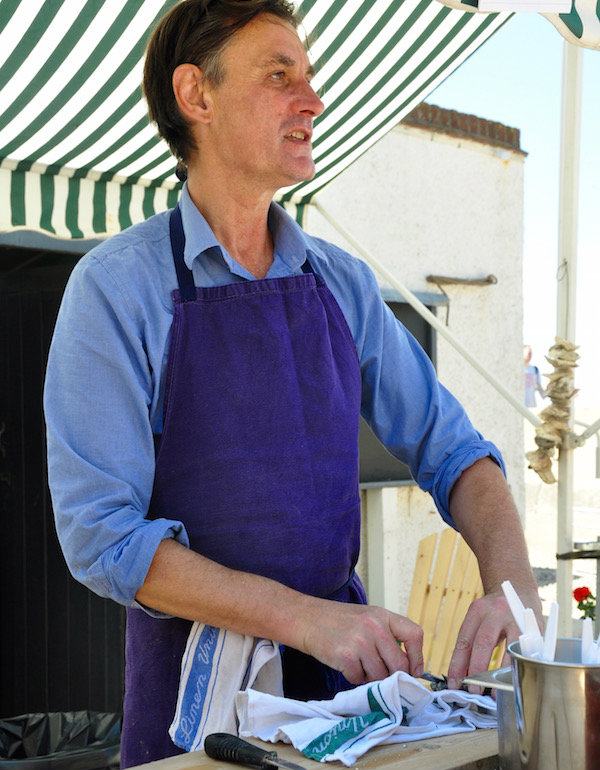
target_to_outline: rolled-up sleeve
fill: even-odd
[[[465,410],[454,396],[439,382],[433,365],[417,341],[395,317],[383,300],[374,275],[367,265],[344,254],[335,258],[336,270],[326,276],[341,306],[355,340],[362,370],[362,415],[380,440],[392,454],[408,466],[415,481],[423,489],[431,494],[440,513],[448,524],[455,526],[449,511],[449,499],[453,486],[464,470],[483,457],[490,457],[505,471],[502,455],[493,443],[484,439],[471,423]]]
[[[146,518],[153,485],[155,460],[153,435],[149,413],[157,376],[149,362],[144,334],[148,320],[101,261],[88,254],[76,267],[68,283],[58,317],[49,355],[44,393],[44,407],[47,432],[49,481],[58,536],[68,565],[74,577],[96,593],[126,605],[135,605],[135,593],[143,583],[158,544],[165,538],[175,538],[187,546],[189,541],[183,525],[175,520]]]

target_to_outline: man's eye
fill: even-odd
[[[282,80],[284,77],[285,73],[282,71],[277,71],[279,72],[272,73],[271,77],[275,80]]]

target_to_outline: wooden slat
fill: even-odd
[[[435,638],[435,634],[440,610],[444,596],[457,535],[455,531],[448,528],[443,531],[441,535],[425,609],[422,626],[423,630],[423,651],[425,664],[427,668]]]
[[[408,608],[407,617],[420,625],[422,624],[423,611],[425,607],[427,593],[429,586],[429,579],[438,536],[434,534],[421,540],[419,544]]]
[[[489,667],[490,670],[494,670],[503,667],[503,657],[506,651],[506,640],[503,640],[495,649],[492,656]]]
[[[435,643],[432,647],[428,669],[432,673],[439,675],[447,673],[447,665],[445,661],[448,651],[454,649],[456,636],[453,632],[457,608],[462,592],[465,575],[469,559],[472,555],[468,547],[462,538],[458,537],[453,561],[446,588],[443,605],[440,612],[435,637]]]
[[[444,656],[441,663],[442,669],[447,670],[460,628],[469,607],[473,600],[479,596],[483,595],[483,590],[479,574],[478,564],[473,554],[469,550],[469,556],[462,584],[461,591],[449,632],[449,636],[450,642],[444,652]]]

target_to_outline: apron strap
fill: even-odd
[[[186,266],[184,258],[185,236],[182,223],[182,218],[180,208],[178,203],[170,214],[170,234],[171,244],[174,261],[181,299],[185,302],[196,300],[196,289],[193,278],[193,272]],[[302,272],[306,274],[314,274],[314,271],[307,257],[305,261],[302,265]]]
[[[187,268],[184,259],[185,238],[179,204],[177,204],[171,213],[170,218],[170,232],[171,244],[176,272],[180,291],[181,299],[185,302],[196,299],[196,290],[193,279],[192,271]]]

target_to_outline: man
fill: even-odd
[[[545,398],[546,394],[542,385],[539,368],[531,363],[532,357],[532,348],[528,345],[523,345],[523,352],[525,375],[525,405],[528,407],[537,407],[536,393],[540,394],[541,398]]]
[[[179,206],[111,239],[80,261],[66,289],[49,360],[45,397],[51,486],[58,531],[72,573],[95,591],[128,605],[125,696],[122,753],[124,767],[178,752],[166,733],[174,712],[181,659],[191,620],[282,643],[285,694],[301,698],[328,697],[352,684],[379,679],[398,669],[422,674],[421,630],[406,618],[367,604],[364,590],[354,572],[359,547],[358,426],[361,411],[391,451],[408,462],[417,482],[432,493],[445,520],[459,528],[477,555],[487,595],[469,610],[449,671],[450,681],[486,668],[496,642],[517,634],[499,585],[509,577],[526,604],[540,610],[519,519],[502,474],[500,453],[473,429],[460,405],[438,382],[425,354],[385,307],[369,268],[332,245],[308,236],[271,201],[278,188],[312,177],[311,124],[324,107],[309,82],[313,73],[286,0],[188,0],[176,6],[159,25],[148,47],[144,84],[151,116],[188,174]]]

